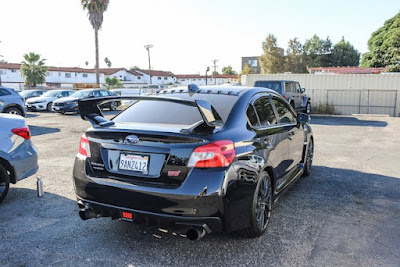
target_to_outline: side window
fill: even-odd
[[[270,102],[269,97],[261,97],[261,98],[255,101],[254,104],[255,109],[259,118],[259,119],[261,126],[265,126],[272,125],[277,123],[276,117]]]
[[[293,90],[293,83],[291,82],[285,82],[285,92],[287,93],[291,93],[295,92]]]
[[[250,104],[246,112],[246,114],[251,125],[252,126],[258,126],[260,125],[258,119],[257,115],[256,114],[254,106]]]
[[[287,104],[283,101],[277,98],[273,98],[273,102],[277,110],[278,116],[279,116],[279,120],[281,124],[294,123],[296,120],[295,116],[290,110],[290,109]]]
[[[33,97],[37,97],[41,95],[41,92],[40,91],[37,91],[33,92],[31,96]]]
[[[100,97],[101,95],[99,91],[93,91],[91,94],[96,97]]]
[[[297,81],[295,84],[296,88],[296,92],[299,93],[301,92],[301,88],[299,83]]]
[[[106,97],[104,96],[109,96],[108,92],[106,91],[100,91],[101,96]]]
[[[11,93],[4,89],[0,89],[0,96],[10,95]]]

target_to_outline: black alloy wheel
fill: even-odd
[[[114,101],[110,103],[110,110],[113,111],[117,110],[118,106],[118,103]]]
[[[303,176],[307,176],[310,175],[312,170],[311,171],[312,166],[314,150],[313,139],[310,139],[309,146],[308,144],[308,149],[305,163]]]
[[[255,191],[253,199],[252,208],[252,216],[250,226],[242,231],[242,234],[250,238],[254,238],[263,235],[267,228],[271,214],[272,206],[272,193],[271,180],[267,172],[262,172]]]
[[[6,169],[0,164],[0,203],[3,201],[6,196],[8,192],[10,183],[9,176]]]

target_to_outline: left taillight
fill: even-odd
[[[90,150],[89,141],[84,133],[81,137],[79,145],[79,149],[78,154],[82,155],[83,156],[90,157]]]
[[[188,167],[203,168],[226,167],[232,163],[236,156],[235,148],[233,142],[229,140],[222,140],[220,141],[212,142],[208,144],[198,147],[193,151],[191,155],[188,163]]]
[[[13,133],[24,138],[25,139],[29,140],[31,138],[31,134],[29,129],[30,128],[26,126],[24,127],[23,127],[12,129],[12,133]]]

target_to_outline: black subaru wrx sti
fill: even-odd
[[[185,88],[164,90],[150,96],[124,97],[108,97],[79,100],[79,109],[82,118],[91,122],[92,126],[81,138],[73,173],[73,178],[82,220],[105,217],[174,228],[186,235],[190,239],[197,239],[213,231],[239,231],[249,237],[259,237],[265,232],[271,214],[272,204],[298,177],[310,175],[313,156],[313,137],[308,115],[296,113],[280,95],[270,89],[243,87],[200,87],[191,84]],[[129,100],[129,107],[109,121],[104,117],[98,105],[117,100]]]

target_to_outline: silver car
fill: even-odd
[[[38,158],[37,151],[30,138],[31,136],[30,131],[23,117],[9,114],[0,114],[0,203],[3,201],[8,192],[10,183],[16,184],[15,183],[20,180],[28,177],[36,173],[38,169]]]
[[[18,115],[22,116],[26,116],[26,109],[24,101],[24,98],[13,90],[13,89],[0,86],[0,113],[6,113]]]

